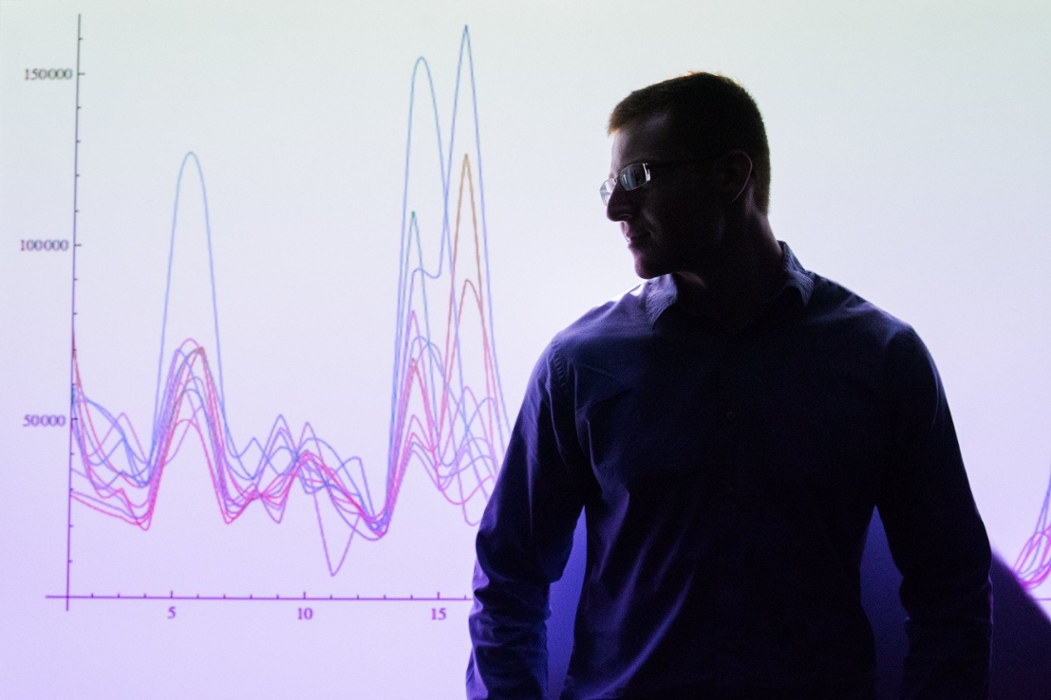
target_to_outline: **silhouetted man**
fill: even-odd
[[[554,338],[534,369],[496,487],[479,526],[468,697],[518,699],[544,697],[547,668],[545,630],[549,583],[559,578],[569,555],[574,527],[583,507],[587,526],[587,560],[564,699],[656,699],[857,700],[874,698],[875,653],[872,634],[860,601],[860,560],[873,508],[878,506],[902,580],[910,645],[902,697],[962,700],[987,696],[990,630],[989,544],[968,485],[948,407],[934,364],[914,329],[837,284],[803,268],[787,246],[776,241],[768,221],[770,154],[759,109],[742,87],[722,76],[698,72],[635,91],[614,108],[608,128],[613,137],[611,176],[600,188],[609,219],[619,222],[643,284],[616,301],[595,308]]]

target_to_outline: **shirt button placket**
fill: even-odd
[[[732,475],[728,472],[724,474],[724,480],[721,491],[725,497],[733,497],[736,493],[736,488],[731,484]],[[736,411],[732,409],[727,409],[725,413],[725,419],[727,423],[732,425],[738,417]],[[735,436],[730,432],[728,445],[735,445],[736,441]]]

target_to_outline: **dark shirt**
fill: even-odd
[[[971,494],[943,389],[932,359],[912,328],[828,279],[804,270],[785,245],[783,288],[755,322],[736,335],[683,312],[671,275],[650,280],[620,299],[595,308],[554,338],[535,367],[501,472],[478,531],[468,698],[544,698],[547,669],[545,629],[549,583],[559,578],[568,559],[575,524],[583,507],[587,526],[587,557],[564,699],[717,697],[874,698],[875,643],[860,601],[860,560],[874,506],[879,508],[902,583],[909,641],[903,697],[963,700],[987,696],[990,632],[989,543]]]

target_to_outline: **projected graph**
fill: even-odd
[[[1033,533],[1027,540],[1014,565],[1015,573],[1024,587],[1030,591],[1034,591],[1051,578],[1051,484],[1050,482]]]
[[[297,490],[312,500],[328,573],[334,577],[344,565],[354,539],[379,540],[392,528],[405,475],[415,465],[428,476],[438,496],[460,511],[466,524],[476,524],[503,456],[508,427],[494,336],[484,192],[470,34],[465,26],[461,37],[450,124],[445,134],[440,126],[434,81],[427,60],[418,58],[412,71],[403,191],[386,463],[383,483],[370,482],[364,460],[320,435],[309,422],[297,427],[278,414],[265,434],[246,437],[234,433],[228,411],[220,336],[223,327],[215,282],[224,272],[215,265],[204,164],[193,151],[184,156],[175,181],[152,419],[148,426],[138,425],[120,408],[95,399],[90,372],[82,370],[75,340],[73,349],[71,499],[96,511],[148,531],[164,491],[164,472],[189,451],[204,456],[217,508],[226,524],[234,523],[250,508],[262,508],[273,522],[282,522],[290,499]],[[426,231],[418,216],[410,184],[417,88],[422,85],[423,106],[433,117],[440,192],[440,228]],[[180,277],[180,260],[196,252],[207,260],[208,338],[176,336],[170,324],[170,309],[179,300],[172,281]],[[185,209],[191,205],[203,212],[204,251],[187,251]],[[471,155],[454,141],[464,92],[472,114]]]

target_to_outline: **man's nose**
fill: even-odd
[[[634,215],[635,206],[634,199],[629,191],[624,188],[619,182],[613,188],[606,206],[606,215],[609,220],[614,221],[622,221],[631,219]]]

